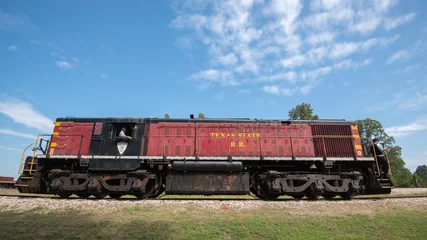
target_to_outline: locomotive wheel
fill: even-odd
[[[159,191],[155,194],[152,196],[150,197],[155,198],[156,198],[160,195],[165,191],[165,186],[163,183],[160,187]]]
[[[330,200],[334,198],[335,196],[336,198],[336,194],[330,193],[325,193],[321,195],[323,196],[322,197],[328,200]]]
[[[61,198],[67,198],[72,195],[72,193],[66,192],[58,192],[60,193],[55,193]]]
[[[91,194],[87,192],[79,192],[75,194],[81,198],[88,198]]]
[[[106,197],[108,195],[105,193],[96,193],[92,195],[97,199],[102,199]]]
[[[123,196],[123,194],[119,194],[115,193],[117,194],[109,194],[109,197],[113,199],[118,199]]]
[[[255,187],[252,186],[250,190],[257,198],[264,200],[273,200],[277,199],[280,195],[280,193],[275,194],[269,193],[268,194],[268,190],[262,186],[261,186],[259,194]]]
[[[293,198],[298,200],[302,200],[303,199],[305,195],[303,194],[299,194],[295,195],[292,195]]]
[[[351,200],[355,195],[356,197],[356,193],[352,191],[348,191],[348,192],[338,194],[345,200]]]
[[[304,195],[310,200],[317,200],[319,196],[318,194],[312,192],[308,192]]]

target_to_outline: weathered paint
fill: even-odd
[[[167,176],[166,181],[166,194],[250,194],[249,181],[249,173],[217,173],[213,174],[209,173],[172,173]]]
[[[56,122],[51,140],[50,147],[48,153],[50,155],[83,155],[88,154],[89,150],[94,123],[85,123],[63,122]]]
[[[314,157],[314,149],[311,137],[311,129],[309,125],[305,124],[286,125],[274,124],[235,124],[231,123],[227,124],[205,123],[152,123],[150,126],[150,131],[147,137],[148,141],[147,152],[147,156],[228,156],[255,157],[259,156],[268,157],[284,157],[288,156],[303,157]]]

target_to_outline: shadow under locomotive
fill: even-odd
[[[177,195],[245,195],[252,193],[260,199],[272,200],[286,194],[298,199],[305,197],[315,199],[320,196],[329,199],[339,195],[346,200],[360,194],[390,194],[393,185],[390,179],[382,179],[376,159],[363,156],[357,126],[352,122],[342,120],[294,121],[237,119],[191,119],[103,118],[58,118],[52,134],[38,136],[36,141],[26,149],[34,146],[32,155],[27,156],[23,153],[20,168],[21,175],[16,184],[20,192],[55,194],[65,198],[75,194],[81,197],[105,198],[108,194],[111,198],[119,198],[124,195],[133,195],[140,199],[158,197],[161,193]],[[122,138],[119,133],[122,129],[129,138]]]

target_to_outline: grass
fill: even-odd
[[[378,215],[355,215],[325,216],[303,215],[291,214],[275,210],[261,210],[240,211],[221,209],[223,210],[204,210],[193,208],[189,208],[185,210],[168,210],[158,207],[136,206],[108,212],[80,211],[75,210],[64,212],[53,211],[46,213],[27,212],[19,213],[13,211],[0,213],[0,239],[127,239],[288,239],[425,239],[427,235],[427,229],[424,225],[427,221],[427,212],[398,209],[391,209]]]

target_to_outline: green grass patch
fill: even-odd
[[[13,211],[0,213],[0,239],[143,239],[425,239],[427,235],[427,229],[425,224],[427,220],[427,212],[398,209],[392,209],[377,215],[357,215],[323,216],[290,214],[279,210],[270,209],[264,210],[204,210],[193,208],[186,208],[186,210],[168,210],[157,207],[141,207],[137,206],[108,212],[84,211],[71,210],[66,212],[52,211],[45,213],[28,212],[18,213]]]

